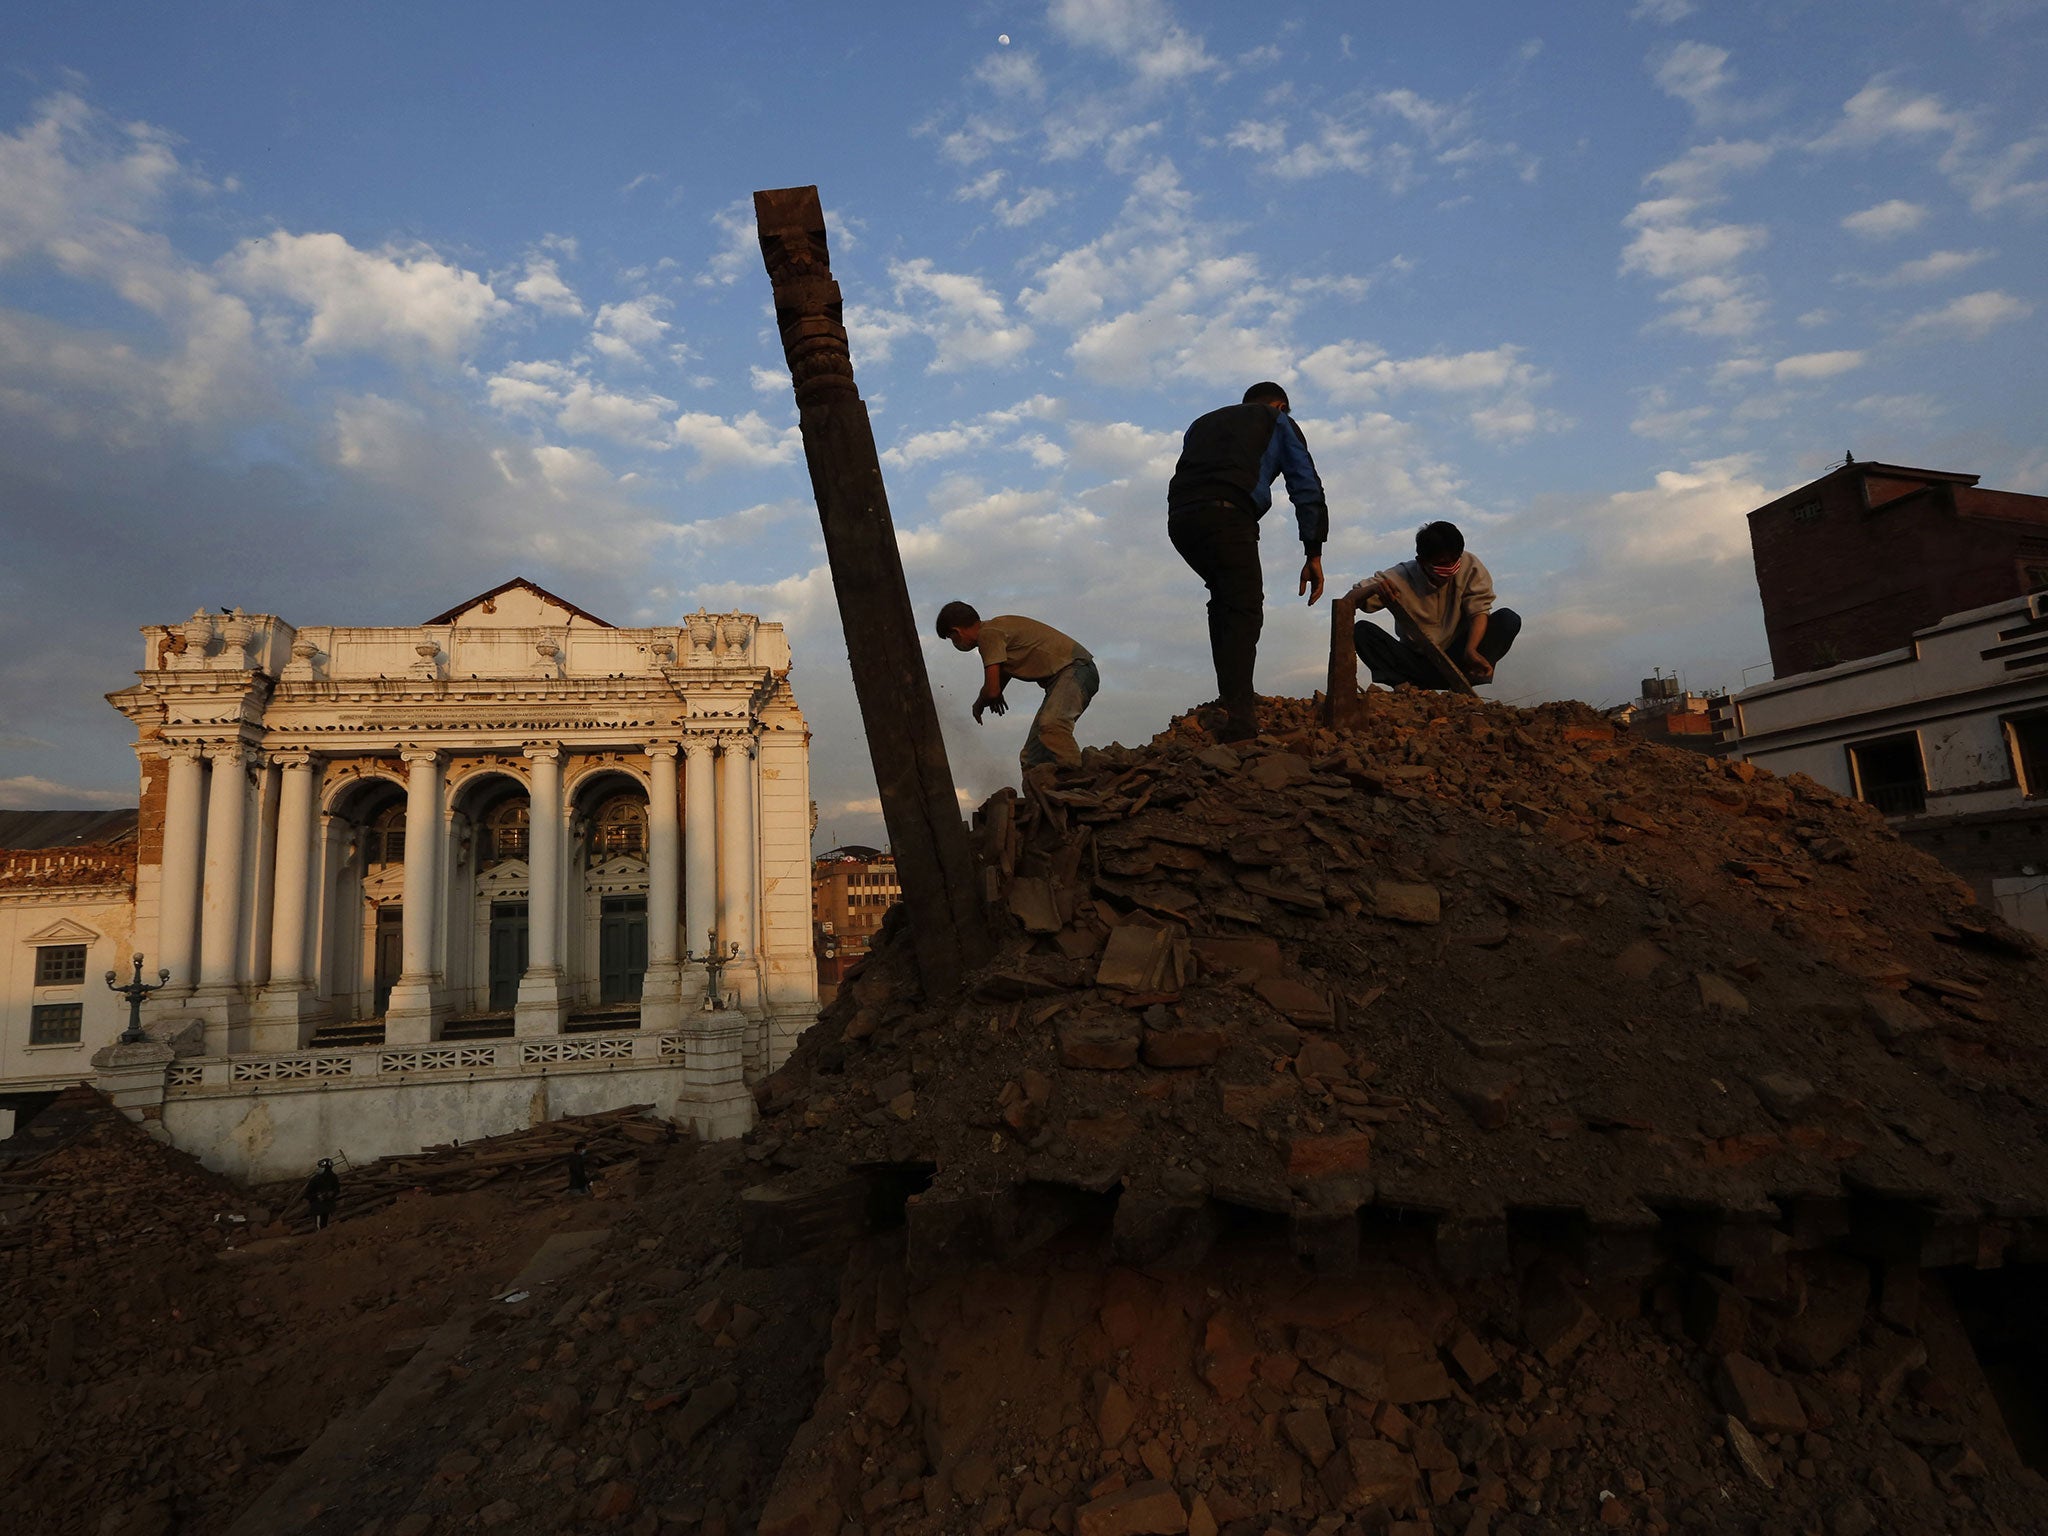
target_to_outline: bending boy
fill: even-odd
[[[1007,713],[1002,690],[1012,678],[1040,684],[1045,694],[1019,758],[1026,773],[1043,764],[1077,766],[1081,760],[1074,733],[1075,723],[1099,689],[1099,674],[1091,654],[1072,638],[1044,623],[1018,615],[1000,615],[983,620],[970,604],[954,600],[937,613],[937,633],[961,651],[978,651],[984,666],[984,682],[971,711],[979,724],[985,711]]]
[[[1419,627],[1476,685],[1493,680],[1496,665],[1512,646],[1523,621],[1512,609],[1496,609],[1491,573],[1465,546],[1463,535],[1454,524],[1440,521],[1426,524],[1416,534],[1416,558],[1360,581],[1347,596],[1362,613],[1386,608],[1383,592],[1389,582]],[[1353,630],[1357,653],[1370,669],[1373,682],[1389,687],[1404,683],[1434,689],[1442,683],[1397,617],[1397,636],[1362,620]]]

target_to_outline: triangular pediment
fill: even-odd
[[[530,882],[529,866],[524,860],[508,859],[493,865],[477,878],[478,890],[490,893],[500,893],[512,890],[526,891]]]
[[[559,628],[578,623],[609,630],[615,626],[524,578],[517,577],[427,620],[425,627],[447,626],[477,628]]]
[[[402,864],[391,864],[362,879],[362,890],[366,898],[380,902],[397,900],[402,897],[404,885],[404,869]]]
[[[98,932],[68,919],[61,919],[28,936],[22,942],[37,945],[90,944],[102,937]]]
[[[597,877],[612,878],[645,877],[648,867],[646,860],[638,856],[621,854],[606,858],[592,867],[592,874]]]

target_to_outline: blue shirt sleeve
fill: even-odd
[[[1286,411],[1276,412],[1274,431],[1263,455],[1253,495],[1260,515],[1270,508],[1272,480],[1284,476],[1304,550],[1310,556],[1319,555],[1328,534],[1329,519],[1323,488],[1301,431]]]

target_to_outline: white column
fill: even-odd
[[[166,998],[189,996],[197,982],[197,942],[201,865],[203,803],[201,748],[195,743],[175,743],[162,749],[167,776],[161,864],[156,964],[171,971]]]
[[[258,1050],[293,1050],[301,1046],[300,1025],[312,996],[306,967],[315,824],[314,809],[317,771],[310,752],[279,753],[273,760],[281,774],[270,931],[270,978],[259,1007],[253,1042]]]
[[[684,949],[699,956],[707,951],[717,924],[718,860],[714,753],[717,739],[708,734],[689,734],[682,745],[687,759],[684,794],[686,880],[684,922]],[[702,996],[704,975],[693,966],[686,987],[686,995]]]
[[[678,912],[681,855],[678,799],[677,744],[657,741],[646,748],[651,762],[649,816],[648,963],[641,990],[641,1028],[665,1031],[675,1029],[681,1020]]]
[[[408,749],[399,753],[407,768],[406,840],[403,867],[401,974],[386,1005],[386,1044],[420,1044],[433,1039],[436,978],[433,967],[440,863],[437,852],[441,831],[439,755],[430,749]]]
[[[758,1010],[760,999],[753,919],[756,842],[753,809],[753,739],[750,732],[734,732],[721,735],[720,942],[726,950],[737,944],[739,953],[726,969],[726,990],[738,992],[741,1007],[751,1013]]]
[[[515,1033],[520,1036],[558,1034],[567,1011],[560,945],[563,905],[563,844],[564,826],[562,749],[554,746],[538,746],[524,750],[530,764],[528,941],[529,963],[521,982],[515,1013]]]
[[[245,1019],[238,985],[237,960],[240,946],[244,851],[248,803],[247,749],[240,741],[207,747],[210,774],[201,896],[199,985],[193,1001],[206,1013],[208,1053],[224,1054],[246,1045],[234,1035]]]

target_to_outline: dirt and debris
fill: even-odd
[[[237,1191],[108,1112],[71,1104],[68,1133],[0,1174],[8,1390],[0,1398],[0,1486],[55,1536],[249,1531],[252,1509],[321,1536],[614,1531],[643,1536],[1011,1535],[1366,1536],[1671,1530],[1789,1536],[2048,1530],[2040,1291],[2048,1192],[2041,956],[1867,810],[1812,785],[1619,737],[1593,713],[1401,692],[1341,739],[1318,729],[1312,701],[1265,700],[1263,737],[1225,749],[1182,720],[1146,748],[1109,750],[976,818],[1004,943],[960,998],[921,997],[897,912],[862,970],[759,1093],[763,1123],[743,1141],[696,1147],[630,1110],[345,1171],[341,1220],[323,1233],[286,1207],[294,1186]],[[318,1457],[348,1474],[295,1502],[265,1495]],[[570,1196],[561,1159],[587,1141],[598,1195]],[[579,1231],[588,1250],[558,1274],[534,1266]]]

